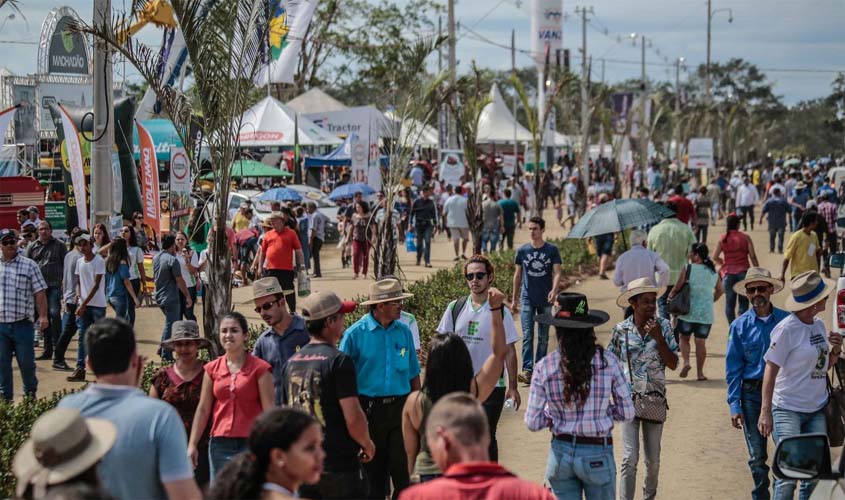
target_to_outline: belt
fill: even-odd
[[[613,440],[612,436],[602,437],[593,437],[577,436],[569,434],[555,434],[553,439],[568,442],[575,444],[609,445],[613,445]]]
[[[742,385],[746,385],[754,389],[762,387],[763,380],[759,379],[746,379],[742,381]]]
[[[392,404],[396,402],[403,402],[407,395],[396,396],[378,397],[372,397],[361,395],[360,398],[362,401],[371,405],[378,405],[383,406]]]

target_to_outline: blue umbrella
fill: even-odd
[[[656,223],[673,213],[670,209],[646,199],[617,199],[602,204],[583,215],[579,221],[571,230],[566,238],[586,238],[604,234],[620,232],[628,228],[638,227]]]
[[[302,199],[301,195],[297,192],[291,189],[280,187],[270,189],[259,195],[256,199],[263,202],[282,201],[301,201]]]
[[[328,198],[333,201],[343,199],[351,199],[355,194],[359,192],[364,196],[366,196],[375,193],[375,190],[366,184],[360,183],[354,183],[342,185],[336,188],[329,194]]]

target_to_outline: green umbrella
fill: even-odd
[[[292,177],[292,174],[275,167],[270,166],[260,162],[252,160],[237,160],[230,166],[230,177],[235,178],[258,177],[268,177],[273,178]],[[213,179],[214,173],[207,173],[200,178],[205,179]]]
[[[674,214],[668,208],[646,199],[617,199],[602,204],[586,213],[572,229],[566,238],[586,238],[611,233],[616,233],[628,228],[633,228],[653,224],[662,220],[666,217]]]

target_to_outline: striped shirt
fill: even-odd
[[[0,323],[11,323],[23,320],[32,320],[34,311],[35,294],[46,289],[47,285],[40,270],[34,260],[18,255],[10,261],[0,258]]]
[[[528,407],[525,416],[525,422],[530,431],[537,431],[549,427],[553,434],[568,434],[585,437],[602,437],[609,436],[612,430],[614,421],[631,421],[635,415],[630,389],[617,357],[607,350],[603,351],[603,360],[599,351],[595,353],[592,365],[593,376],[590,385],[590,392],[585,403],[581,407],[564,401],[564,378],[560,368],[560,351],[556,350],[539,361],[535,367],[531,383]],[[602,368],[603,362],[607,365]]]

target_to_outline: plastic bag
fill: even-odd
[[[415,241],[415,233],[412,231],[407,231],[406,234],[405,243],[406,251],[410,253],[416,253],[417,249]]]

